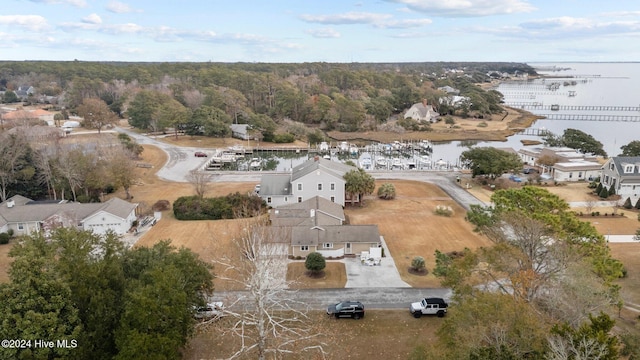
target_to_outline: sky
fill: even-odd
[[[640,0],[378,0],[127,0],[2,0],[0,7],[0,60],[162,61],[235,62],[335,62],[339,63],[465,61],[553,62],[640,61]]]

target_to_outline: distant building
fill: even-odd
[[[517,152],[524,164],[538,166],[542,173],[549,173],[554,181],[589,181],[594,179],[599,176],[602,165],[600,158],[591,154],[584,154],[574,149],[566,147],[549,147],[536,146],[532,147],[524,147]],[[543,158],[554,160],[553,165],[543,164],[539,161]]]
[[[233,124],[231,126],[230,125],[232,133],[232,137],[245,140],[251,139],[251,137],[248,132],[249,128],[249,124]]]
[[[428,122],[433,123],[437,122],[440,114],[434,110],[433,105],[427,104],[427,100],[423,100],[423,102],[415,104],[405,113],[404,118],[406,119],[410,118],[419,121],[424,121]]]

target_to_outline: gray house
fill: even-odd
[[[232,137],[244,140],[252,139],[248,132],[249,126],[248,124],[232,124],[230,126],[232,133]]]
[[[601,183],[608,188],[614,187],[615,193],[621,196],[622,199],[631,198],[632,204],[636,202],[640,196],[640,157],[612,157],[601,167]]]
[[[419,121],[434,123],[438,121],[440,114],[436,112],[432,105],[428,104],[426,100],[423,100],[423,102],[414,104],[405,114],[404,117],[406,119],[410,118]]]
[[[351,166],[318,157],[316,157],[293,168],[291,173],[277,174],[264,174],[261,179],[260,190],[260,196],[270,207],[277,207],[288,204],[302,202],[315,196],[319,196],[343,206],[345,205],[345,184],[344,175],[348,172],[357,168]]]
[[[343,207],[320,196],[315,196],[302,202],[285,205],[270,210],[270,221],[274,234],[287,234],[279,236],[289,245],[288,255],[305,257],[312,252],[318,252],[327,257],[339,257],[352,254],[359,254],[364,251],[368,251],[372,247],[379,247],[381,243],[379,231],[377,225],[344,225],[345,217]]]
[[[6,232],[11,228],[16,235],[27,235],[33,233],[48,232],[59,227],[71,227],[84,230],[90,230],[98,234],[103,234],[110,230],[120,235],[126,233],[131,227],[136,215],[137,204],[127,202],[118,198],[113,198],[103,203],[78,203],[62,201],[34,201],[20,195],[16,195],[0,204],[0,232]]]

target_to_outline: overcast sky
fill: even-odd
[[[559,61],[640,61],[640,1],[635,0],[373,0],[160,0],[3,0],[0,6],[0,60],[208,61],[219,62],[385,62],[476,61],[554,62]]]

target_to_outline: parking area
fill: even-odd
[[[370,266],[362,263],[359,256],[355,258],[345,258],[344,260],[347,276],[346,288],[373,288],[377,287],[388,288],[411,287],[402,280],[391,255],[387,248],[383,238],[381,238],[385,256],[381,260],[380,265]]]

